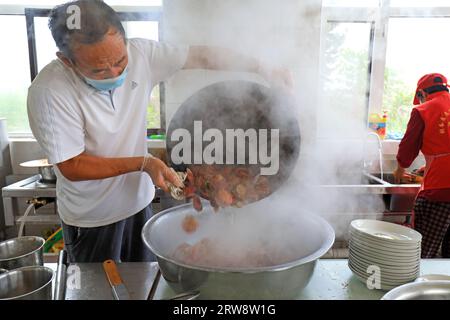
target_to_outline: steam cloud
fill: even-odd
[[[353,118],[351,112],[326,112],[326,106],[320,106],[320,87],[326,74],[319,75],[321,0],[299,1],[251,0],[246,1],[168,1],[168,31],[180,31],[183,26],[189,26],[189,30],[183,30],[179,37],[189,44],[224,46],[262,59],[272,66],[288,67],[293,73],[295,82],[294,92],[298,108],[292,111],[292,116],[298,119],[302,137],[299,160],[295,169],[282,187],[260,203],[239,209],[226,209],[223,213],[233,216],[233,228],[219,222],[226,218],[219,213],[216,224],[208,224],[210,234],[221,235],[224,245],[237,251],[267,243],[279,248],[287,245],[287,238],[295,239],[295,232],[312,232],[300,227],[296,230],[284,226],[301,226],[304,215],[311,213],[322,216],[332,224],[338,239],[346,237],[349,222],[361,213],[374,215],[384,210],[384,204],[379,196],[353,194],[339,188],[323,188],[319,185],[362,183],[363,163],[378,159],[377,146],[368,138],[365,119]],[[197,79],[197,84],[190,84],[194,92],[204,85],[227,79],[244,79],[266,84],[262,79],[254,75],[230,73],[207,72]],[[302,237],[302,243],[295,244],[306,251],[318,245],[315,237]],[[323,136],[317,123],[320,117],[331,117],[324,122],[330,125],[327,135]],[[344,123],[346,128],[352,128],[351,136],[340,135],[340,131],[333,131],[333,126]],[[355,101],[354,109],[366,108],[359,101]],[[178,5],[187,10],[175,14]],[[208,113],[208,118],[217,118],[217,115]],[[370,159],[363,153],[369,149]],[[239,114],[242,120],[248,115]],[[190,8],[186,2],[196,5]]]

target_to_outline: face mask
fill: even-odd
[[[109,91],[119,87],[123,84],[126,78],[128,72],[127,67],[123,70],[123,71],[118,77],[100,80],[92,79],[85,76],[81,74],[84,79],[86,83],[98,90],[103,91]]]

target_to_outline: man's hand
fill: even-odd
[[[151,157],[147,162],[143,170],[149,174],[154,184],[159,187],[166,192],[170,192],[167,185],[166,182],[169,182],[178,187],[183,187],[183,183],[175,172],[168,167],[164,162],[157,158]]]
[[[403,168],[399,166],[397,166],[393,173],[394,178],[394,182],[397,184],[401,183],[403,177],[405,172],[405,168]]]
[[[289,69],[277,67],[273,68],[267,65],[260,65],[258,69],[258,74],[260,74],[271,86],[276,87],[281,87],[291,91],[293,90],[293,75]]]

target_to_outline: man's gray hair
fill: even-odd
[[[63,54],[69,58],[73,58],[72,45],[76,43],[90,44],[98,42],[102,40],[110,28],[115,28],[122,36],[126,43],[125,31],[118,15],[113,9],[101,0],[76,0],[57,6],[51,10],[49,17],[49,28],[58,48]],[[79,10],[79,19],[80,23],[78,28],[70,28],[68,21],[73,13],[68,12],[71,6],[76,6]]]

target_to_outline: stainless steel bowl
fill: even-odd
[[[193,290],[200,290],[200,299],[291,299],[297,297],[301,291],[308,283],[315,269],[316,261],[328,251],[334,243],[335,235],[333,228],[323,219],[318,216],[293,212],[298,221],[294,223],[288,219],[281,222],[286,229],[285,237],[281,234],[278,239],[283,239],[286,248],[290,248],[294,253],[293,259],[276,265],[261,267],[210,267],[191,265],[175,260],[172,253],[178,245],[184,242],[195,243],[209,232],[208,228],[202,228],[202,220],[208,219],[213,220],[225,213],[213,213],[210,206],[205,205],[202,214],[194,211],[191,204],[187,204],[165,210],[154,216],[147,222],[142,231],[142,237],[147,247],[156,255],[163,277],[171,288],[177,293]],[[185,233],[181,227],[182,221],[187,214],[196,216],[200,221],[200,229],[191,234]],[[272,222],[280,221],[283,217],[280,212],[272,212]],[[253,221],[252,229],[257,229],[260,223],[257,219]],[[249,213],[242,209],[238,214],[246,215]],[[289,212],[284,217],[293,217]],[[268,232],[260,237],[269,237]]]
[[[56,174],[55,174],[53,166],[44,166],[38,168],[40,174],[42,178],[42,181],[51,182],[56,182],[57,178]]]
[[[54,276],[54,271],[48,267],[38,266],[29,266],[16,269],[0,275],[0,300],[52,300],[52,283]]]
[[[428,281],[424,281],[409,283],[395,288],[390,291],[383,296],[381,300],[450,300],[450,281],[436,280],[432,280]]]
[[[49,163],[47,159],[40,159],[38,160],[34,160],[25,162],[20,164],[20,166],[28,168],[38,168],[39,173],[41,176],[41,180],[45,182],[54,183],[56,182],[57,178],[57,177],[54,171],[54,165]]]
[[[11,239],[1,242],[0,243],[0,267],[9,270],[15,269],[20,267],[38,265],[43,266],[43,249],[45,242],[44,238],[33,236],[26,236]]]

